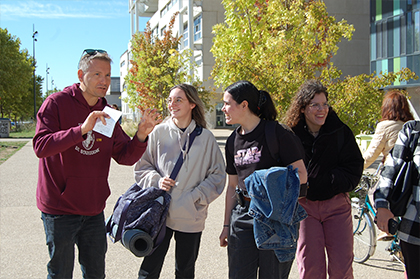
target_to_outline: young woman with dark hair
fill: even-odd
[[[222,110],[225,114],[226,124],[239,124],[240,126],[231,134],[226,143],[225,151],[228,179],[228,185],[225,204],[224,227],[219,238],[221,247],[228,247],[229,278],[288,278],[294,256],[293,252],[292,259],[281,263],[273,250],[259,250],[256,245],[253,232],[254,220],[248,214],[250,199],[247,194],[244,179],[257,170],[266,169],[275,166],[280,166],[284,167],[290,165],[298,169],[300,183],[306,185],[306,171],[303,160],[303,150],[299,140],[290,130],[277,123],[275,127],[275,137],[269,139],[265,133],[265,126],[276,119],[277,113],[270,95],[265,91],[259,90],[251,83],[247,81],[239,81],[226,88],[223,99],[224,103]],[[279,160],[273,158],[268,145],[279,145]],[[243,197],[243,203],[236,201],[235,192]]]

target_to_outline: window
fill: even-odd
[[[184,23],[183,38],[183,45],[184,49],[186,47],[188,47],[188,23]]]
[[[401,16],[400,19],[400,55],[402,55],[406,54],[406,23],[405,25],[406,18],[405,16]]]
[[[415,11],[417,12],[414,12],[414,32],[413,36],[414,42],[414,52],[416,52],[420,51],[420,40],[419,36],[420,32],[420,13],[419,11]]]
[[[381,22],[377,22],[376,25],[376,58],[381,58],[382,56],[382,26]]]
[[[413,30],[412,13],[410,12],[407,13],[406,22],[406,54],[412,54],[413,52],[413,34],[414,34]]]
[[[170,0],[163,8],[160,13],[161,18],[162,17],[179,1],[177,0]]]
[[[201,66],[202,64],[202,57],[200,54],[199,56],[195,56],[195,61],[197,65],[197,66]]]
[[[388,38],[387,29],[387,22],[386,20],[382,22],[382,43],[381,41],[382,47],[382,57],[385,58],[387,57],[387,36]]]
[[[152,37],[157,37],[159,35],[158,32],[158,26],[154,27],[156,28],[153,28],[151,33]]]
[[[160,34],[163,38],[164,35],[165,30],[166,32],[166,26],[164,26],[161,30]]]
[[[201,29],[202,31],[202,25],[201,23],[202,19],[202,15],[200,14],[199,16],[194,19],[194,41],[201,39],[202,35]]]

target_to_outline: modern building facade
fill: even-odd
[[[370,50],[370,71],[378,74],[381,72],[396,72],[404,68],[408,68],[418,75],[420,72],[420,1],[416,0],[370,0],[370,35],[371,39]],[[420,80],[411,80],[407,82],[396,82],[392,87],[406,90],[411,98],[410,100],[416,112],[420,112]]]
[[[348,23],[354,25],[355,31],[351,41],[343,40],[339,45],[339,50],[332,60],[335,66],[342,71],[343,77],[385,71],[397,72],[403,67],[407,67],[416,73],[420,72],[420,0],[324,0],[329,15],[334,16],[337,20],[346,19]],[[224,21],[224,10],[221,0],[206,0],[202,1],[188,0],[129,0],[129,10],[131,18],[131,35],[139,30],[139,19],[146,16],[154,33],[159,36],[166,27],[171,17],[176,12],[180,12],[175,21],[174,33],[183,35],[182,43],[180,49],[189,48],[194,50],[194,58],[199,66],[199,76],[204,80],[208,79],[214,63],[214,59],[210,50],[212,46],[212,27],[216,24]],[[408,91],[413,105],[416,111],[420,111],[420,80],[404,83],[396,83],[391,87],[403,88]],[[222,111],[222,91],[214,100],[215,110],[207,116],[211,127],[227,127]],[[124,85],[124,78],[130,67],[130,44],[127,51],[121,56],[120,63],[121,87],[122,99],[125,95]],[[126,118],[136,119],[137,113],[122,102],[122,110]],[[205,81],[205,87],[214,86],[211,82]]]

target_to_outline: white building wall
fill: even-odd
[[[131,35],[139,31],[138,23],[138,18],[143,16],[151,18],[148,21],[152,30],[155,30],[160,37],[163,28],[167,27],[173,14],[177,12],[181,12],[177,16],[172,30],[174,35],[182,35],[184,30],[184,24],[188,24],[192,18],[192,24],[188,25],[189,35],[189,47],[194,49],[194,60],[202,64],[197,70],[197,74],[200,79],[205,81],[203,85],[207,88],[213,87],[213,82],[208,81],[212,67],[214,63],[214,59],[210,51],[212,44],[213,35],[211,33],[213,25],[224,21],[224,10],[220,0],[207,0],[203,1],[183,0],[129,0],[129,8],[131,19]],[[127,74],[130,67],[128,54],[131,48],[129,44],[128,51],[123,54],[120,59],[121,89],[121,99],[127,96],[124,86],[124,79]],[[191,44],[194,33],[194,19],[201,14],[201,39],[195,41]],[[130,110],[127,105],[122,100],[122,107],[123,117],[135,120],[138,112]],[[216,115],[214,110],[207,113],[207,119],[208,123],[211,128],[215,127],[216,121]],[[221,102],[222,98],[221,89],[213,101]],[[192,11],[192,17],[188,15],[188,11]],[[182,44],[181,49],[184,49]],[[181,40],[183,45],[183,38]]]

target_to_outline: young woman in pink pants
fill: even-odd
[[[353,278],[352,264],[353,260],[353,241],[351,207],[348,192],[352,191],[359,182],[363,168],[364,160],[350,128],[341,121],[328,103],[328,91],[319,81],[309,80],[302,85],[294,98],[286,116],[286,122],[300,139],[305,150],[305,163],[308,174],[308,189],[307,196],[299,201],[308,213],[308,217],[301,222],[297,251],[297,261],[300,278],[327,278],[327,272],[330,279],[346,279]]]

